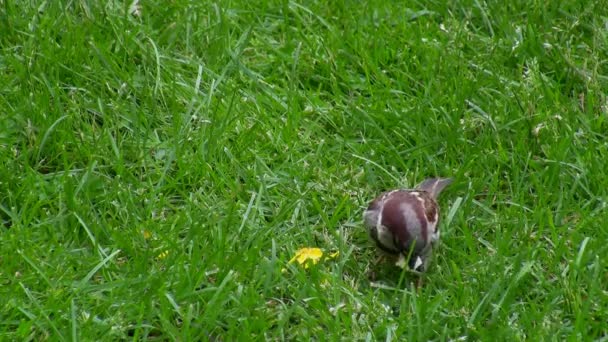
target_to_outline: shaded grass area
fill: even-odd
[[[473,1],[383,2],[259,1],[192,2],[178,1],[143,1],[136,16],[122,2],[1,2],[0,19],[0,230],[0,328],[2,339],[212,339],[299,339],[442,340],[459,338],[520,340],[605,338],[608,318],[606,199],[608,155],[608,105],[605,93],[608,81],[608,13],[604,4],[581,1],[559,2],[517,1],[506,4]],[[456,177],[456,182],[442,197],[442,241],[423,289],[416,294],[390,265],[374,266],[375,253],[360,222],[363,207],[381,190],[410,185],[434,175]],[[302,245],[340,252],[339,257],[306,270],[285,264]],[[382,269],[378,283],[369,282],[367,272]]]

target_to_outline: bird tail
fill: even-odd
[[[430,193],[434,197],[432,198],[437,198],[442,191],[449,185],[453,182],[453,178],[430,178],[425,180],[417,186],[417,189],[426,191]]]

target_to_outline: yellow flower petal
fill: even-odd
[[[339,256],[340,252],[338,251],[335,252],[330,254],[329,257],[330,258],[337,258],[335,257]]]
[[[148,239],[151,238],[152,235],[151,232],[150,232],[146,230],[145,231],[144,229],[143,234],[144,239]]]
[[[166,258],[169,254],[169,252],[170,251],[166,250],[162,252],[157,256],[157,259],[162,259]]]
[[[304,265],[304,269],[309,267],[308,261],[311,261],[312,264],[316,264],[320,260],[323,255],[323,251],[318,248],[302,248],[297,250],[294,256],[289,262],[290,263],[297,261],[300,265]]]

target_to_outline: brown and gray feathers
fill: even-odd
[[[433,242],[439,239],[438,225],[439,221],[439,207],[436,200],[443,189],[452,183],[452,179],[444,178],[432,178],[424,181],[414,189],[402,189],[385,192],[376,198],[372,200],[364,214],[365,224],[369,231],[370,236],[381,250],[394,255],[404,254],[406,256],[411,255],[409,264],[411,268],[424,270],[427,263],[426,259],[430,256]]]

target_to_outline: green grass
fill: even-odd
[[[128,2],[75,0],[0,2],[0,340],[207,340],[405,340],[605,340],[608,336],[608,176],[608,7],[605,1],[512,1],[506,4],[473,0],[393,2],[389,1],[141,1],[141,16],[130,16]],[[374,267],[375,251],[362,225],[362,209],[382,190],[415,184],[428,176],[453,176],[457,181],[441,196],[443,237],[422,290],[412,291],[409,279],[387,265]],[[306,270],[286,263],[299,247],[318,247],[341,254]],[[370,270],[381,271],[376,284],[367,279]]]

